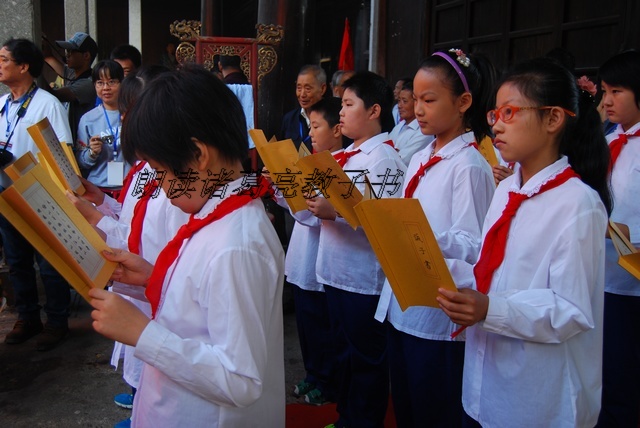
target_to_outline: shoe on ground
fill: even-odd
[[[43,330],[43,326],[40,320],[19,320],[14,324],[13,330],[6,335],[5,340],[5,344],[19,344],[24,342],[32,337],[37,335]]]
[[[55,327],[47,323],[41,333],[37,336],[36,341],[36,349],[39,351],[47,351],[53,348],[62,341],[69,331],[68,326]]]
[[[131,418],[128,418],[128,419],[121,421],[114,425],[114,428],[130,428],[131,426]]]
[[[120,394],[119,394],[114,397],[114,401],[117,406],[128,409],[132,409],[133,405],[133,394],[122,393]]]
[[[294,386],[293,393],[294,396],[299,397],[303,396],[316,387],[312,384],[303,380]]]
[[[304,401],[308,404],[319,406],[326,404],[329,402],[318,388],[314,388],[314,389],[310,391],[304,395]]]

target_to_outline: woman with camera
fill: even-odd
[[[123,178],[129,165],[125,163],[120,147],[120,138],[121,120],[118,108],[118,99],[120,83],[124,77],[123,69],[117,62],[110,60],[100,61],[93,69],[92,78],[101,104],[91,110],[81,117],[79,125],[76,157],[86,179],[111,195],[122,187]]]

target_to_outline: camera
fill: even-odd
[[[101,141],[105,144],[111,145],[114,141],[114,136],[110,135],[105,136],[101,137]]]
[[[12,162],[13,158],[13,154],[10,151],[3,147],[4,148],[0,148],[0,168],[4,168],[7,165]]]

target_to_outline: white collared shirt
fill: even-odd
[[[628,142],[623,147],[611,173],[611,187],[613,199],[613,210],[610,217],[614,222],[625,224],[629,227],[631,242],[635,247],[640,247],[640,205],[638,201],[640,197],[640,137],[629,137]],[[606,291],[615,294],[633,296],[640,296],[640,281],[618,264],[618,255],[610,239],[606,239]],[[606,137],[609,143],[625,132],[619,124],[616,129]],[[625,133],[631,134],[640,129],[640,123],[637,123]]]
[[[486,320],[467,329],[463,387],[463,405],[466,412],[485,427],[586,427],[595,425],[600,410],[604,281],[604,237],[607,221],[607,213],[597,193],[578,178],[572,178],[563,184],[523,202],[511,223],[503,262],[494,273],[489,292],[489,305]],[[568,166],[567,157],[562,158],[539,172],[520,188],[520,174],[515,174],[502,181],[496,191],[483,228],[483,237],[498,219],[507,203],[509,190],[529,195]]]
[[[132,426],[137,427],[239,427],[259,425],[263,427],[282,428],[285,422],[282,292],[284,255],[281,244],[265,212],[262,201],[255,200],[205,227],[183,244],[177,259],[169,269],[164,282],[161,300],[155,319],[148,324],[139,339],[134,355],[145,362],[139,388],[135,397]],[[211,198],[195,217],[200,218],[211,212],[224,198]],[[229,183],[229,189],[240,187],[242,178]]]
[[[69,145],[74,144],[70,130],[67,112],[62,104],[52,95],[42,89],[37,89],[23,117],[15,124],[14,112],[18,109],[14,106],[15,110],[10,107],[11,113],[10,117],[13,134],[7,148],[13,155],[14,161],[30,150],[35,157],[40,150],[26,129],[47,117],[59,141]],[[7,111],[0,115],[0,129],[2,133],[0,148],[3,148],[8,136],[4,134],[7,127]],[[0,170],[0,185],[5,188],[11,185],[12,181],[4,172]],[[0,97],[0,107],[3,107],[10,94]]]
[[[389,138],[393,140],[396,149],[401,158],[406,165],[409,165],[411,159],[414,154],[421,150],[434,140],[434,135],[423,135],[416,118],[407,124],[405,120],[401,120],[393,129],[389,134]]]
[[[473,286],[473,278],[470,274],[470,266],[476,262],[479,254],[483,222],[495,190],[494,181],[491,168],[477,149],[470,145],[475,139],[471,131],[458,137],[444,146],[437,154],[444,159],[429,168],[422,177],[413,195],[419,200],[450,269],[454,281],[459,289]],[[458,328],[441,309],[423,306],[409,308],[403,312],[392,292],[390,283],[386,280],[381,296],[375,318],[382,322],[387,316],[396,329],[418,337],[434,340],[451,340],[450,335]],[[408,168],[403,193],[412,177],[416,174],[422,164],[426,164],[435,145],[436,140],[414,156]]]
[[[359,226],[355,231],[343,218],[339,217],[334,221],[322,220],[316,274],[318,282],[351,292],[370,295],[380,294],[385,276],[374,252],[366,237],[363,229]],[[406,168],[394,148],[384,142],[389,139],[387,133],[382,133],[363,142],[358,148],[361,152],[349,158],[343,169],[351,180],[365,171],[370,183],[380,183],[387,172],[394,176],[396,185],[388,185],[383,189],[379,186],[376,190],[382,190],[382,197],[400,197]],[[356,182],[356,186],[360,192],[364,194],[364,180],[361,176]],[[356,150],[352,143],[344,152]],[[388,194],[394,190],[394,194]]]

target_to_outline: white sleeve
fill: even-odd
[[[451,218],[452,224],[449,230],[436,234],[436,238],[445,258],[463,260],[471,264],[477,263],[481,244],[483,222],[491,202],[495,189],[494,179],[479,166],[470,166],[462,169],[456,176],[453,188]]]
[[[273,292],[273,287],[256,285],[276,284],[279,277],[274,261],[253,250],[230,249],[209,262],[202,279],[203,283],[229,284],[223,288],[217,288],[214,293],[211,286],[202,286],[198,297],[200,306],[207,319],[207,325],[201,327],[208,329],[209,337],[206,341],[181,337],[153,320],[149,323],[139,338],[135,351],[135,356],[158,369],[173,381],[203,398],[221,406],[245,407],[251,404],[260,397],[267,367],[267,331],[265,326],[269,325],[274,298],[281,298]]]
[[[549,271],[548,288],[539,288],[520,290],[513,289],[500,293],[490,293],[488,313],[485,321],[479,324],[485,330],[507,336],[542,343],[560,343],[581,332],[594,328],[594,311],[599,310],[591,306],[591,294],[604,292],[604,238],[606,219],[601,212],[593,209],[578,216],[557,238],[553,244]]]

